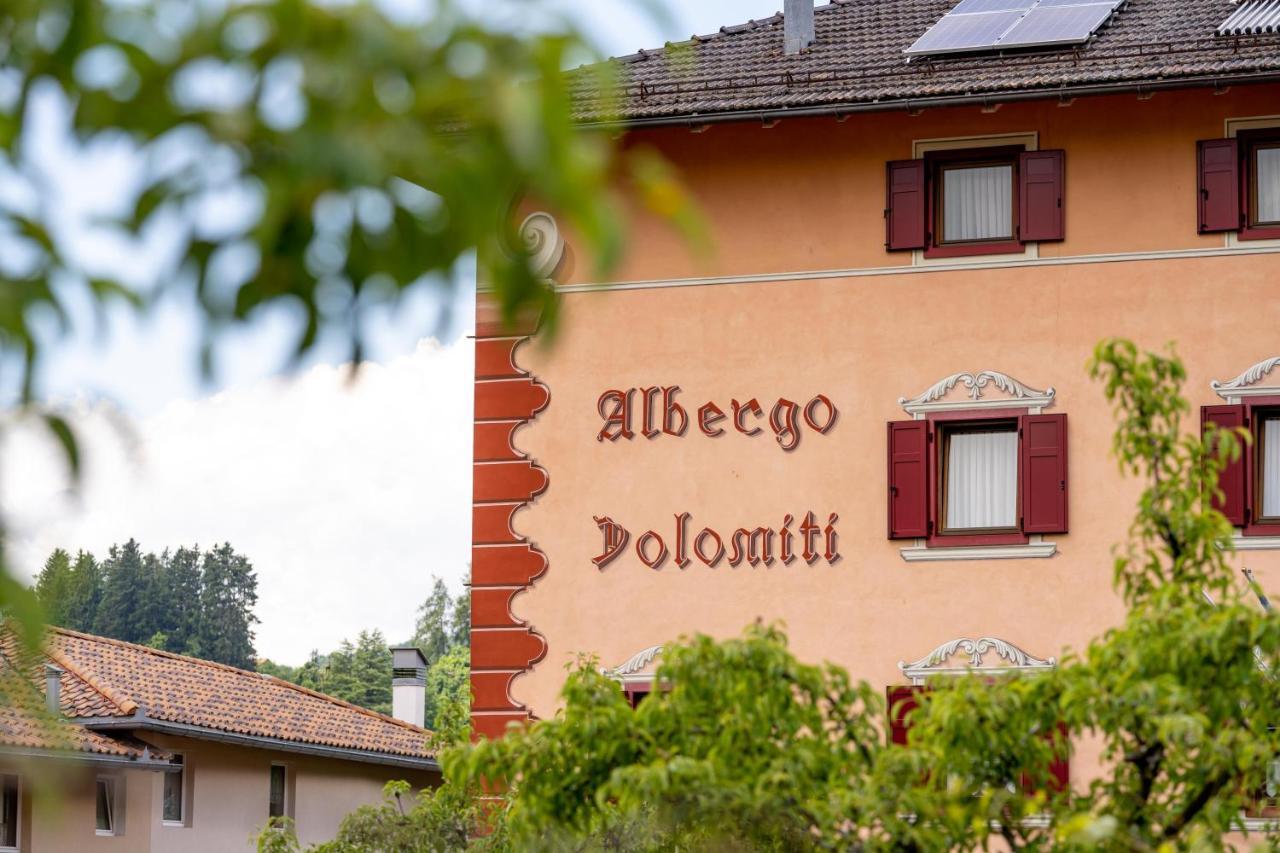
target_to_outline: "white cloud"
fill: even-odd
[[[313,647],[327,650],[364,628],[381,628],[392,643],[411,636],[416,612],[437,573],[457,591],[468,561],[473,345],[466,338],[448,346],[424,340],[411,355],[364,367],[353,386],[342,368],[320,365],[292,378],[265,380],[194,401],[177,401],[119,430],[120,414],[105,403],[72,407],[87,463],[79,501],[69,498],[63,462],[49,438],[32,427],[14,430],[5,441],[3,486],[15,567],[33,575],[53,548],[85,549],[101,555],[110,544],[134,537],[148,550],[227,541],[251,559],[259,576],[257,648],[263,656],[300,663]]]

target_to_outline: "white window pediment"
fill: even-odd
[[[603,669],[603,674],[625,684],[651,682],[656,678],[656,662],[663,652],[663,645],[658,645],[650,647],[638,652],[623,663],[617,666]]]
[[[1039,414],[1054,402],[1056,389],[1037,390],[1000,371],[983,370],[976,373],[960,372],[943,378],[914,398],[901,397],[898,402],[906,412],[919,421],[932,412],[1002,408],[1024,408],[1031,414]],[[990,388],[999,393],[991,397],[983,396]],[[964,393],[956,392],[957,386],[964,386]]]
[[[1213,380],[1210,384],[1212,389],[1227,403],[1235,405],[1242,403],[1246,398],[1268,396],[1280,396],[1280,373],[1273,380],[1270,375],[1280,364],[1280,355],[1263,360],[1252,366],[1230,381]]]
[[[992,637],[984,637],[979,639],[957,638],[939,646],[927,655],[910,664],[900,660],[898,667],[914,686],[923,684],[926,678],[937,676],[957,676],[977,673],[995,675],[1026,671],[1037,671],[1057,668],[1056,658],[1039,659],[1008,641]],[[954,660],[963,655],[969,659],[956,664]],[[988,654],[993,652],[995,661],[989,665]]]

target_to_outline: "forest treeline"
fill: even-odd
[[[366,630],[325,654],[316,649],[300,667],[258,658],[254,645],[258,578],[251,562],[227,543],[202,552],[197,546],[148,553],[134,540],[110,548],[103,559],[82,550],[73,557],[61,548],[51,553],[37,579],[35,590],[50,624],[265,673],[382,713],[391,713],[392,658],[386,637],[379,629]],[[431,594],[420,607],[414,636],[406,641],[424,651],[428,661],[425,719],[428,727],[437,725],[442,709],[469,699],[469,595],[452,596],[444,582],[436,577]]]
[[[344,640],[338,648],[326,654],[314,651],[303,665],[294,667],[263,660],[257,665],[260,671],[382,713],[391,713],[392,658],[387,640],[380,630],[361,631],[355,641]],[[428,729],[441,725],[440,715],[453,703],[469,698],[469,633],[470,621],[469,598],[465,591],[456,597],[452,596],[444,582],[436,577],[431,593],[419,610],[414,636],[406,644],[414,645],[423,651],[428,661],[425,719]]]
[[[145,645],[248,669],[255,668],[254,626],[258,621],[253,611],[257,601],[257,577],[249,560],[226,543],[203,551],[197,546],[146,553],[132,538],[123,545],[113,545],[102,558],[82,550],[74,558],[61,548],[51,553],[36,581],[36,594],[51,625]]]

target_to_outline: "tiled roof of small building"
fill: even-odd
[[[47,641],[47,658],[64,670],[61,680],[62,714],[85,723],[139,717],[139,730],[145,730],[147,720],[178,724],[223,733],[419,759],[431,758],[426,730],[272,677],[119,641],[51,627]]]
[[[167,754],[136,742],[100,734],[78,725],[51,721],[23,708],[7,705],[0,708],[0,748],[23,749],[58,752],[65,751],[128,759],[141,759],[145,756],[157,760],[167,759]]]
[[[601,93],[594,74],[575,72],[572,77],[577,119],[583,122],[682,120],[690,117],[849,105],[898,104],[904,101],[970,96],[1049,95],[1074,88],[1202,81],[1205,85],[1280,71],[1280,34],[1220,37],[1215,30],[1238,8],[1229,0],[1128,0],[1088,43],[1078,47],[920,58],[908,62],[903,51],[956,4],[956,0],[836,0],[815,10],[816,43],[798,55],[784,56],[782,14],[736,26],[680,44],[612,60],[620,76],[621,89],[612,99]]]

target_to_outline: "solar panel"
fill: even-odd
[[[936,54],[972,50],[990,46],[1025,14],[1025,10],[952,15],[946,16],[926,32],[907,52]]]
[[[994,0],[960,0],[962,1],[922,35],[905,53],[909,55],[940,54],[990,49],[1077,44],[1088,40],[1125,0]]]
[[[1068,44],[1084,42],[1114,11],[1111,3],[1074,6],[1041,6],[1031,9],[999,41],[998,47],[1041,45]]]
[[[948,13],[948,17],[954,15],[960,14],[1005,11],[1025,11],[1035,5],[1035,0],[962,0],[957,6]]]

